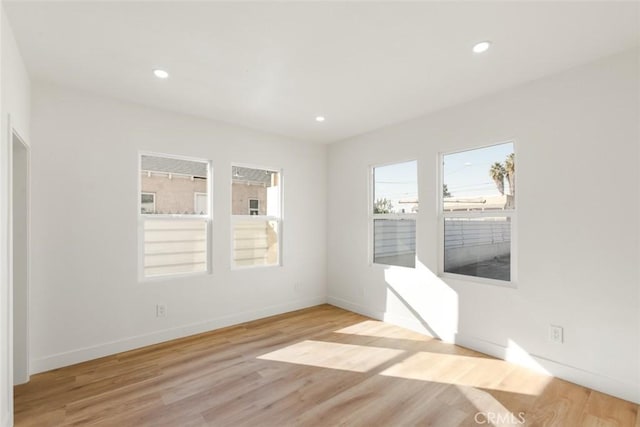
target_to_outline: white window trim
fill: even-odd
[[[517,267],[518,263],[517,242],[517,216],[518,198],[514,201],[515,205],[514,209],[500,209],[481,211],[444,211],[444,198],[443,194],[444,176],[444,156],[473,150],[486,148],[509,143],[513,144],[514,149],[513,152],[517,152],[517,147],[515,139],[509,139],[504,141],[452,151],[440,152],[437,173],[437,203],[436,208],[438,221],[438,277],[447,278],[460,281],[492,285],[510,288],[517,288]],[[507,217],[511,219],[510,266],[510,280],[508,281],[458,274],[444,271],[444,224],[445,218],[490,218],[493,217]],[[516,168],[516,177],[518,172]]]
[[[374,220],[379,219],[394,219],[398,220],[405,219],[416,220],[416,256],[415,265],[418,266],[418,213],[414,212],[406,213],[376,214],[373,211],[375,200],[375,168],[416,161],[416,173],[419,174],[419,163],[417,158],[409,158],[411,159],[400,160],[378,164],[369,165],[368,206],[367,204],[368,220],[368,264],[370,267],[377,266],[385,268],[392,267],[414,269],[416,267],[408,267],[389,264],[385,264],[378,262],[374,262],[375,249],[374,226]],[[419,191],[419,183],[418,185],[418,193]],[[418,175],[415,179],[418,180]]]
[[[231,163],[230,200],[230,238],[229,243],[230,265],[230,269],[234,271],[261,269],[266,269],[281,268],[283,265],[283,246],[284,188],[283,169],[252,164],[238,163]],[[265,170],[278,173],[279,175],[279,197],[278,206],[279,216],[267,215],[238,215],[232,213],[233,205],[233,170],[237,167]],[[269,221],[276,221],[278,225],[278,258],[276,263],[268,265],[237,266],[234,261],[233,232],[237,221],[248,221],[260,222]]]
[[[212,161],[199,158],[170,154],[146,151],[138,151],[138,177],[137,188],[138,246],[138,282],[151,282],[171,280],[178,278],[190,277],[208,275],[212,274],[212,261],[213,239],[212,225],[213,219],[212,209],[213,191],[213,170]],[[142,170],[141,168],[142,156],[150,156],[163,157],[205,163],[207,164],[207,191],[209,196],[207,200],[208,215],[161,214],[141,214],[141,181]],[[156,219],[181,221],[188,220],[206,220],[206,226],[207,251],[205,259],[207,264],[205,271],[198,272],[178,273],[154,276],[145,276],[144,271],[144,224],[146,220],[153,220]]]

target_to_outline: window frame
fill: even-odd
[[[438,152],[437,183],[437,200],[436,211],[438,227],[438,273],[439,277],[474,283],[491,285],[510,288],[517,288],[517,267],[518,263],[517,244],[517,223],[518,197],[514,201],[514,209],[495,209],[483,211],[455,211],[445,212],[444,207],[444,197],[443,193],[444,177],[444,157],[448,155],[483,149],[510,143],[513,147],[513,153],[517,153],[516,139],[508,139],[503,141],[466,148],[447,151]],[[510,235],[510,280],[507,281],[448,272],[444,271],[445,250],[444,225],[446,218],[467,218],[471,219],[484,218],[494,218],[501,217],[509,218],[511,226]],[[516,167],[516,178],[519,170]]]
[[[419,160],[415,157],[407,159],[368,165],[369,177],[367,209],[368,215],[368,258],[367,262],[370,267],[377,266],[383,268],[393,267],[411,269],[415,269],[418,264],[418,242],[419,238],[418,227],[419,212],[382,214],[374,214],[375,194],[375,170],[376,168],[411,162],[416,162],[416,182],[418,189],[418,206],[420,206],[419,191]],[[414,267],[410,267],[391,264],[386,264],[374,261],[375,257],[375,234],[374,222],[378,219],[405,220],[414,220],[416,225],[415,240],[415,263]]]
[[[241,163],[231,163],[229,177],[231,178],[229,183],[230,195],[229,216],[230,214],[230,237],[229,241],[230,269],[233,271],[279,268],[283,267],[283,239],[284,207],[284,188],[283,169],[272,167],[253,164]],[[235,167],[263,170],[279,173],[279,185],[278,216],[268,215],[259,215],[243,214],[233,214],[233,172]],[[233,236],[235,225],[237,221],[253,221],[257,222],[270,221],[276,221],[278,225],[278,258],[276,263],[267,265],[252,265],[246,266],[236,265],[234,258],[234,241]]]
[[[195,157],[147,151],[138,151],[137,178],[137,215],[138,231],[137,235],[138,239],[138,282],[152,282],[169,280],[179,278],[209,275],[213,273],[212,263],[213,241],[213,168],[211,160]],[[141,167],[143,156],[152,156],[203,163],[207,165],[207,203],[208,213],[205,215],[193,214],[144,214],[141,212],[142,176],[143,171]],[[206,267],[204,271],[177,273],[153,276],[145,276],[144,267],[144,226],[146,221],[156,219],[175,221],[200,221],[205,220],[206,224]],[[157,200],[154,195],[154,202]]]

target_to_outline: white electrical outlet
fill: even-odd
[[[157,304],[156,307],[156,317],[166,317],[167,315],[167,305],[165,304]]]
[[[563,330],[562,326],[550,325],[549,330],[549,337],[550,341],[558,343],[563,343]]]

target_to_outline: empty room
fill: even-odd
[[[0,426],[319,426],[479,426],[640,427],[640,2],[634,1],[59,1],[3,0],[0,5]]]

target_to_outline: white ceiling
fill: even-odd
[[[5,8],[31,77],[164,109],[211,118],[309,141],[332,142],[417,116],[640,45],[640,2],[393,2],[191,2],[177,1],[129,2],[4,2]],[[473,43],[488,39],[494,41],[491,50],[481,55],[471,53]],[[170,71],[170,79],[162,81],[155,78],[151,70],[158,67]],[[327,116],[324,124],[314,121],[316,115]]]

